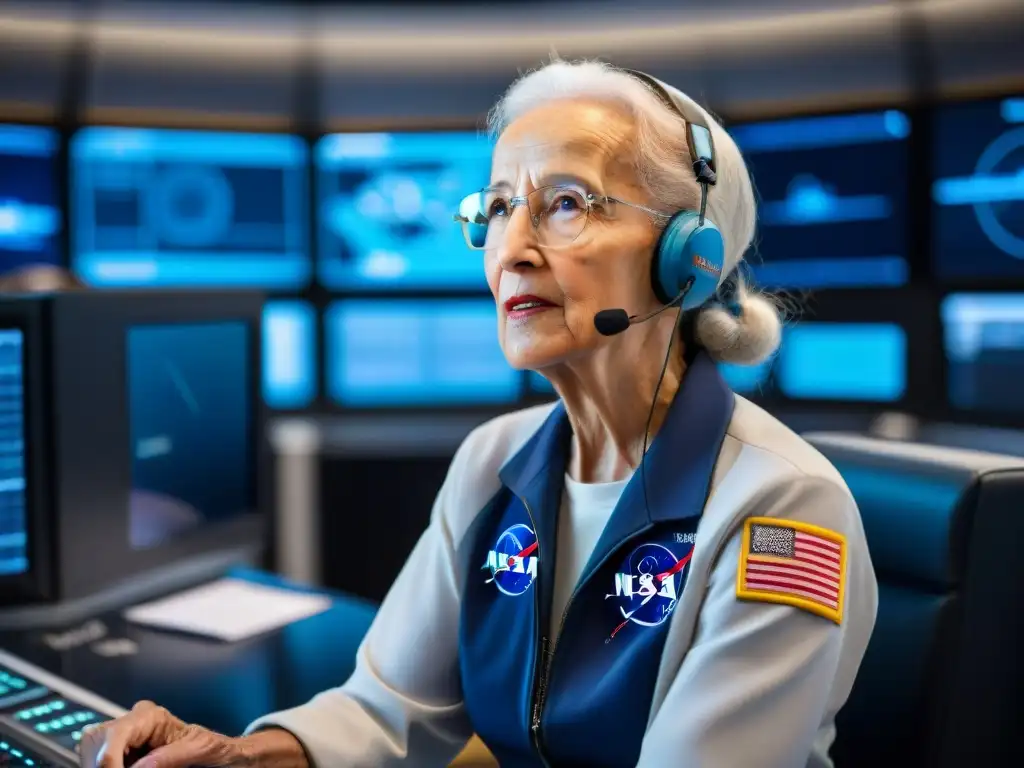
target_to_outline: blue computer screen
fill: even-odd
[[[59,239],[61,220],[55,158],[60,147],[57,132],[45,127],[0,124],[0,274],[31,264],[60,264],[62,260]]]
[[[732,390],[737,393],[749,397],[758,397],[768,395],[771,390],[771,374],[774,357],[757,365],[743,365],[727,363],[720,363],[718,367],[723,378]]]
[[[521,395],[523,375],[509,366],[498,344],[496,310],[491,299],[435,300],[419,299],[415,300],[345,300],[330,306],[326,316],[327,385],[331,398],[343,405],[353,407],[381,407],[500,404],[513,402]]]
[[[0,576],[22,573],[28,569],[26,511],[26,479],[23,359],[23,332],[16,329],[0,329]]]
[[[307,145],[296,136],[245,134],[179,130],[90,127],[77,132],[70,146],[72,181],[71,210],[72,264],[83,281],[96,286],[295,288],[307,284],[313,274],[307,243]]]
[[[550,381],[538,372],[530,371],[527,377],[528,388],[531,393],[546,395],[556,395],[555,391]]]
[[[949,401],[955,408],[968,411],[1024,413],[1024,399],[1021,395],[1021,385],[1024,380],[1024,294],[953,294],[944,300],[941,308],[948,373],[947,377]]]
[[[243,322],[135,326],[127,333],[127,376],[132,465],[130,541],[133,548],[148,548],[208,524],[254,511],[255,503],[250,389],[252,381],[249,327]]]
[[[263,393],[266,404],[274,409],[298,409],[310,405],[317,395],[316,348],[316,313],[310,303],[294,300],[276,300],[267,303],[264,308],[263,321]]]
[[[800,400],[826,400],[872,402],[895,402],[905,394],[907,375],[907,338],[902,326],[890,323],[852,323],[805,321],[786,328],[773,374],[779,392],[783,397]]]
[[[1024,97],[943,107],[936,112],[933,166],[937,177],[933,185],[934,216],[933,237],[934,268],[940,279],[952,281],[965,278],[1024,277]]]
[[[906,235],[909,118],[899,111],[880,112],[797,119],[735,126],[730,131],[745,157],[759,194],[758,245],[750,263],[760,283],[773,287],[805,289],[831,287],[896,286],[907,282]]]
[[[486,288],[481,252],[469,250],[459,228],[452,218],[462,197],[485,187],[489,183],[491,143],[485,136],[470,132],[435,133],[335,134],[322,139],[316,149],[320,229],[318,274],[322,283],[329,288],[375,290],[441,288]]]

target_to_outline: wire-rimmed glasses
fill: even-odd
[[[467,244],[472,250],[492,250],[503,244],[509,220],[517,207],[526,207],[536,233],[538,245],[550,248],[566,247],[576,241],[585,229],[595,206],[609,207],[618,204],[638,209],[659,218],[668,218],[668,215],[645,206],[611,197],[592,194],[571,186],[554,185],[537,188],[526,195],[511,196],[501,189],[486,189],[467,195],[461,202],[453,220],[460,224]]]

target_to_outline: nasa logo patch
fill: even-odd
[[[692,556],[695,542],[693,534],[673,534],[672,541],[676,544],[675,551],[661,543],[645,543],[634,549],[614,575],[614,591],[605,597],[615,601],[621,620],[604,642],[609,642],[630,623],[645,627],[655,627],[664,623],[672,613],[684,583],[684,570]]]
[[[486,561],[481,569],[489,571],[490,576],[485,583],[493,583],[501,593],[514,597],[524,594],[532,586],[537,574],[538,560],[536,555],[538,544],[535,532],[526,524],[515,524],[506,529],[498,538],[493,548],[488,552]]]

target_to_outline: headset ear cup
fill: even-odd
[[[702,305],[716,293],[721,277],[724,264],[724,243],[720,231],[712,221],[706,218],[701,226],[699,215],[692,211],[682,211],[673,216],[668,223],[659,240],[652,265],[652,281],[654,292],[660,301],[667,303],[677,296],[689,279],[693,278],[693,285],[681,305],[685,311]]]

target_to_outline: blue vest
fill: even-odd
[[[504,768],[520,766],[636,766],[646,726],[670,616],[687,578],[697,529],[709,491],[712,474],[734,406],[734,397],[711,360],[702,352],[695,357],[640,470],[633,475],[606,526],[562,616],[557,642],[549,640],[558,518],[572,434],[564,408],[560,402],[534,436],[501,470],[502,488],[478,516],[460,544],[457,561],[461,568],[460,664],[464,701],[475,730]]]

